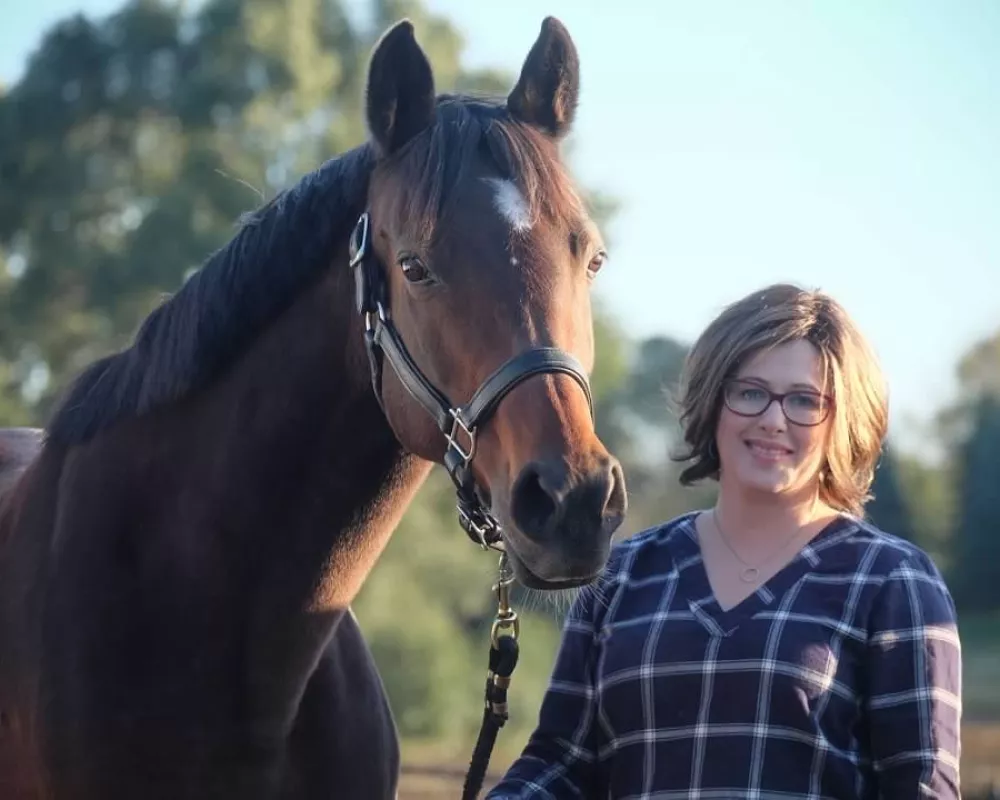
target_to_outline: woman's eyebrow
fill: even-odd
[[[773,390],[773,386],[767,379],[752,375],[738,377],[739,380],[756,383]],[[789,390],[806,390],[819,393],[821,390],[815,385],[811,383],[796,382],[789,386]]]

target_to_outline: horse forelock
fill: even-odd
[[[584,206],[560,158],[557,144],[536,128],[515,120],[503,104],[459,95],[444,95],[439,99],[435,123],[416,137],[381,166],[399,188],[396,215],[407,222],[408,231],[425,245],[431,243],[439,226],[445,221],[455,221],[463,208],[455,202],[459,187],[476,178],[478,161],[486,156],[494,173],[491,189],[495,194],[498,211],[513,225],[525,231],[544,217],[572,220],[586,215]]]

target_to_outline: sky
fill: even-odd
[[[430,9],[448,16],[467,38],[466,64],[519,70],[546,13],[566,24],[580,52],[582,88],[570,162],[583,185],[609,193],[621,202],[621,211],[607,230],[610,255],[596,290],[634,338],[663,333],[690,342],[728,302],[773,281],[788,281],[828,291],[846,306],[877,351],[891,387],[891,433],[905,447],[919,448],[923,423],[953,398],[955,361],[976,341],[1000,329],[1000,46],[1000,3],[990,0],[944,3],[921,0],[871,3],[690,0],[655,4],[646,0],[504,0],[498,3],[463,0],[425,0]],[[13,84],[46,27],[76,10],[99,16],[118,8],[118,0],[14,0],[0,29],[0,81]]]

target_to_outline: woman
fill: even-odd
[[[714,478],[720,491],[714,508],[684,515],[619,543],[598,586],[581,594],[567,617],[562,644],[536,729],[523,754],[488,798],[904,798],[959,798],[960,648],[952,599],[935,565],[921,549],[863,521],[863,509],[887,427],[887,400],[876,360],[843,309],[826,295],[775,284],[728,307],[706,330],[689,354],[680,405],[685,443],[683,484]]]

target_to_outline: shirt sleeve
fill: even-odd
[[[597,654],[594,609],[596,599],[605,596],[604,589],[587,588],[577,599],[567,614],[550,681],[539,712],[539,722],[520,757],[512,764],[502,781],[487,794],[486,800],[506,800],[528,798],[535,800],[556,800],[606,796],[607,790],[599,772],[600,725],[597,720],[597,703],[594,674]]]
[[[886,800],[927,797],[945,800],[960,800],[959,776],[962,660],[955,607],[942,577],[926,555],[908,557],[889,574],[875,601],[870,626],[868,651],[870,738],[880,797]]]

